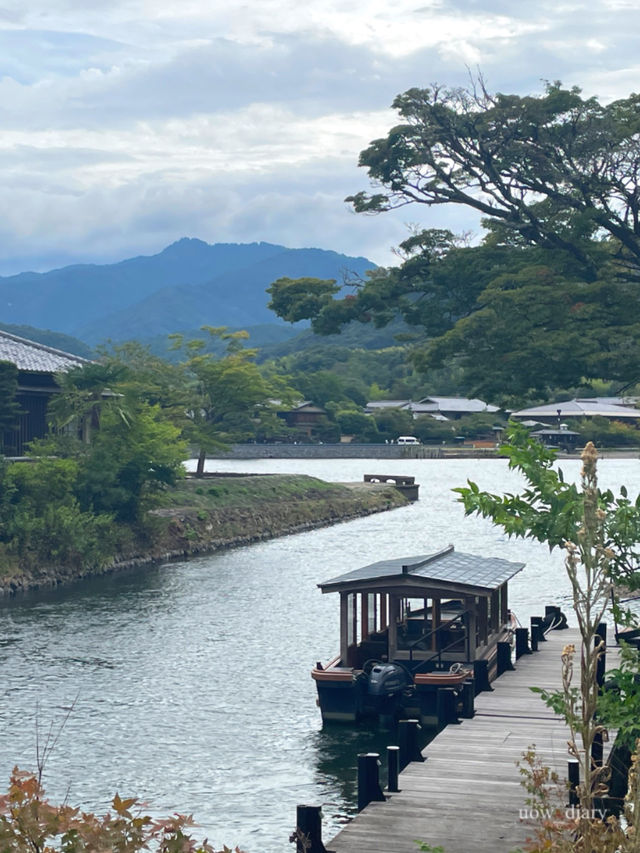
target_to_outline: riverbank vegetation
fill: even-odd
[[[0,527],[0,594],[56,585],[94,574],[153,561],[190,556],[298,532],[405,505],[405,498],[391,486],[364,487],[333,484],[302,475],[207,476],[203,479],[181,477],[147,494],[135,518],[118,518],[118,512],[84,508],[77,495],[84,477],[74,460],[42,459],[32,463],[4,464],[3,481],[2,523]]]
[[[147,559],[184,555],[306,529],[403,503],[399,493],[355,492],[308,478],[283,477],[207,480],[196,486],[186,480],[183,464],[192,445],[199,449],[197,475],[202,476],[206,452],[258,435],[260,431],[287,429],[276,413],[295,393],[282,377],[263,376],[253,360],[254,352],[243,347],[244,335],[208,328],[205,334],[224,343],[226,353],[219,357],[204,351],[204,341],[174,341],[184,352],[181,363],[170,365],[133,342],[102,354],[102,358],[59,376],[60,390],[50,407],[52,434],[31,444],[29,461],[11,462],[0,457],[0,586],[8,591],[52,583]],[[15,417],[17,408],[8,401],[0,415],[7,424]],[[15,377],[10,370],[0,373],[0,380],[15,390]]]

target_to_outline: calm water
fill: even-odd
[[[50,795],[87,808],[103,809],[114,792],[142,797],[154,813],[192,812],[200,825],[198,835],[258,853],[287,851],[297,803],[324,804],[325,840],[332,837],[353,807],[356,752],[384,748],[388,735],[384,731],[322,730],[309,668],[317,660],[331,657],[338,648],[338,598],[319,594],[317,583],[341,572],[382,558],[431,552],[452,542],[461,550],[527,562],[527,567],[511,584],[511,602],[522,621],[542,611],[544,603],[568,604],[569,592],[560,557],[538,544],[509,540],[485,521],[465,518],[450,489],[472,477],[483,487],[500,492],[516,490],[520,483],[501,460],[316,460],[268,460],[246,462],[221,461],[209,464],[215,470],[302,472],[333,481],[361,480],[364,473],[413,473],[421,484],[421,501],[412,506],[324,529],[211,556],[81,584],[61,592],[32,596],[0,605],[0,773],[5,780],[12,766],[35,767],[37,739],[41,746],[50,732],[57,740],[46,765],[45,783]],[[640,464],[635,460],[606,460],[601,463],[601,484],[613,487],[624,481],[633,495],[640,489]],[[567,478],[577,476],[579,462],[562,463]]]

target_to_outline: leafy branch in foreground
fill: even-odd
[[[4,853],[86,853],[90,851],[116,851],[124,853],[152,850],[160,853],[241,853],[237,847],[233,851],[226,846],[217,852],[207,840],[198,843],[187,831],[194,823],[188,816],[175,815],[167,819],[155,819],[144,813],[140,802],[135,798],[121,798],[117,793],[113,798],[110,812],[103,816],[87,813],[68,805],[55,806],[44,797],[45,791],[36,775],[15,769],[11,775],[8,794],[0,796],[0,850]]]

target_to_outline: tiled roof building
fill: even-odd
[[[25,445],[34,438],[40,438],[47,434],[47,406],[51,397],[59,389],[54,375],[88,363],[86,359],[0,330],[0,360],[14,364],[19,370],[17,400],[23,412],[20,417],[18,429],[5,432],[2,445],[4,454],[19,456],[25,452]]]

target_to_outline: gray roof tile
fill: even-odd
[[[38,373],[54,373],[64,371],[87,364],[88,360],[39,343],[16,336],[0,330],[0,361],[9,361],[16,365],[19,370]]]
[[[525,563],[517,563],[494,557],[484,557],[458,552],[452,546],[435,554],[384,560],[346,573],[320,584],[321,588],[370,580],[374,581],[389,577],[411,576],[417,578],[461,585],[466,585],[490,590],[498,587],[524,568]]]

